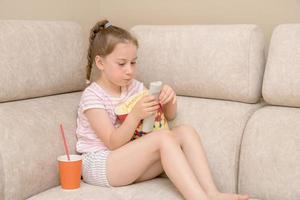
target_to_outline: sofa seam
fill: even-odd
[[[237,169],[236,178],[236,192],[240,193],[239,192],[240,175],[240,166],[241,156],[242,146],[244,139],[245,131],[249,122],[255,114],[257,112],[262,109],[262,108],[266,106],[267,105],[262,105],[262,106],[253,111],[250,115],[248,119],[247,119],[244,127],[242,133],[240,140],[237,156],[237,166],[236,171]]]
[[[256,111],[257,110],[255,110],[246,121],[245,125],[243,129],[239,143],[239,144],[236,157],[236,164],[237,162],[236,171],[236,175],[235,180],[236,182],[235,191],[238,192],[239,186],[239,175],[240,161],[240,157],[242,144],[244,133],[245,130],[248,123],[248,122],[252,116]],[[248,51],[247,68],[247,96],[249,99],[250,87],[250,61],[251,47],[251,43],[253,32],[253,30],[250,26],[250,31],[248,45]]]

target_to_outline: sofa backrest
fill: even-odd
[[[255,103],[261,98],[261,86],[264,68],[264,40],[262,31],[257,25],[211,25],[167,26],[145,26],[140,25],[132,28],[131,30],[137,37],[139,41],[138,62],[139,63],[138,70],[139,79],[143,80],[145,84],[149,84],[149,82],[159,80],[171,85],[175,90],[178,95],[220,99],[230,100],[251,103]]]
[[[81,90],[85,87],[84,64],[85,52],[80,25],[73,22],[55,22],[33,21],[0,20],[0,98],[0,102],[10,101],[56,94]]]
[[[239,178],[239,191],[242,193],[247,193],[252,197],[267,200],[300,200],[300,155],[300,114],[300,24],[285,24],[277,26],[272,35],[269,54],[263,84],[263,97],[269,105],[256,111],[249,121],[245,129],[241,149],[240,169]]]
[[[270,47],[269,49],[268,60],[265,72],[263,87],[263,96],[266,102],[273,105],[280,105],[285,106],[300,107],[300,24],[286,24],[282,25],[279,25],[274,31],[272,35]]]
[[[25,21],[4,20],[0,22],[0,131],[1,135],[0,146],[0,199],[25,199],[29,197],[59,184],[56,156],[64,154],[64,149],[59,127],[60,122],[64,125],[67,139],[72,153],[75,153],[75,145],[76,139],[74,133],[76,126],[76,112],[81,94],[81,92],[72,92],[82,90],[85,86],[85,51],[81,28],[78,24],[71,22]]]

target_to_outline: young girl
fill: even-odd
[[[135,140],[131,140],[135,130],[141,120],[156,112],[161,103],[166,119],[170,120],[175,117],[177,104],[176,95],[172,88],[167,85],[163,86],[157,102],[153,96],[146,95],[137,102],[122,124],[118,123],[114,110],[116,106],[138,92],[142,91],[144,87],[142,83],[134,79],[137,66],[137,54],[138,42],[128,31],[110,24],[107,20],[99,21],[91,30],[88,56],[87,79],[90,80],[92,64],[96,66],[101,72],[99,78],[88,86],[83,93],[78,111],[77,126],[77,151],[83,155],[83,180],[90,184],[108,187],[123,186],[157,177],[164,171],[186,200],[248,200],[247,195],[220,193],[214,183],[201,142],[200,137],[194,129],[186,125],[176,127],[171,130],[155,131],[147,134]]]

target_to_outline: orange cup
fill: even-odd
[[[59,171],[60,177],[60,181],[62,189],[71,190],[73,190],[79,188],[80,186],[81,175],[82,159],[80,155],[70,155],[70,161],[68,160],[67,155],[62,155],[64,156],[60,156],[57,158],[58,162]]]

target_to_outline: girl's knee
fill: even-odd
[[[176,127],[177,128],[182,131],[187,132],[196,132],[196,131],[191,125],[185,124],[183,124]]]
[[[193,127],[189,125],[184,124],[182,125],[181,125],[175,128],[174,131],[173,131],[177,139],[181,141],[182,142],[184,140],[193,140],[197,138],[201,140],[200,136],[201,135],[197,133],[197,132]]]
[[[164,130],[164,131],[153,132],[153,133],[157,139],[160,145],[164,145],[172,143],[175,143],[179,145],[178,141],[177,141],[172,132],[168,130]]]

